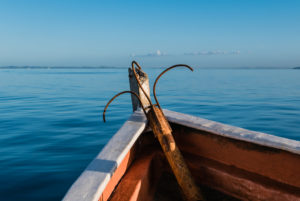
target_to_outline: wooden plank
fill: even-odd
[[[276,136],[260,132],[251,131],[246,129],[224,124],[194,116],[186,114],[176,112],[164,109],[164,113],[167,118],[170,122],[182,125],[199,130],[207,131],[216,135],[227,137],[257,144],[287,151],[297,154],[300,154],[300,142],[298,141]]]
[[[195,159],[200,158],[204,158],[212,160],[224,165],[238,168],[245,171],[254,173],[284,184],[300,188],[300,176],[299,172],[300,162],[300,155],[295,154],[290,152],[274,148],[271,148],[257,144],[234,139],[190,128],[173,125],[177,127],[174,132],[174,136],[180,150],[184,153],[192,154]]]
[[[229,166],[218,163],[214,161],[208,160],[203,158],[199,158],[195,159],[195,156],[189,156],[187,160],[193,174],[197,180],[203,184],[212,188],[216,190],[240,199],[243,200],[268,201],[300,201],[300,193],[299,188],[286,185],[282,184],[270,179],[258,175],[252,172],[248,172],[237,168],[234,166]]]
[[[110,198],[110,201],[149,201],[153,199],[157,184],[160,177],[162,173],[163,168],[162,167],[163,157],[164,157],[161,151],[151,150],[151,152],[141,154],[140,156],[132,165],[127,171],[115,190],[113,194]]]

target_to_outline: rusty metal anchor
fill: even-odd
[[[164,70],[156,79],[153,86],[153,93],[156,104],[153,104],[150,98],[143,87],[138,78],[136,71],[135,66],[141,71],[141,67],[136,61],[132,61],[132,69],[137,82],[140,88],[144,94],[150,105],[145,108],[139,96],[135,92],[131,91],[124,91],[117,94],[108,102],[104,109],[103,114],[103,119],[105,123],[105,114],[108,107],[111,102],[116,98],[121,95],[125,93],[130,93],[136,97],[137,97],[142,109],[146,116],[149,122],[149,124],[155,136],[157,137],[169,164],[183,193],[186,200],[190,201],[205,200],[200,190],[193,179],[189,170],[180,151],[177,146],[172,134],[172,130],[170,125],[165,116],[157,99],[156,94],[156,86],[159,79],[163,74],[172,69],[178,67],[185,67],[193,71],[193,69],[189,66],[184,64],[180,64],[174,65]]]

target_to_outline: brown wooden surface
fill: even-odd
[[[276,201],[300,201],[300,189],[297,183],[299,176],[299,156],[289,156],[289,161],[285,161],[296,166],[292,169],[288,168],[288,164],[280,166],[270,155],[277,155],[283,157],[292,154],[287,152],[283,155],[282,150],[275,150],[249,143],[233,140],[225,137],[217,136],[211,133],[203,132],[177,125],[172,125],[176,142],[177,142],[181,149],[185,160],[191,172],[197,183],[207,186],[241,200]],[[132,164],[127,170],[119,184],[115,189],[112,197],[118,197],[119,200],[125,201],[129,196],[134,200],[151,200],[157,185],[161,172],[165,171],[168,165],[163,159],[155,160],[161,162],[166,166],[162,167],[157,162],[153,163],[154,154],[149,158],[142,153],[151,146],[153,153],[159,154],[160,147],[154,138],[152,132],[142,134],[137,143],[139,145],[136,149],[139,154]],[[254,166],[259,166],[271,163],[274,167],[273,177],[270,177],[270,172],[255,172]],[[293,175],[285,180],[291,179],[290,184],[283,182],[279,179],[289,174]],[[249,161],[256,157],[250,155],[260,155],[260,163]],[[209,201],[211,197],[204,189],[204,194]],[[127,191],[127,197],[121,196]],[[176,189],[168,189],[167,193]],[[170,186],[165,188],[170,188],[174,185]],[[295,181],[292,177],[296,177]],[[117,190],[120,188],[124,190]]]
[[[175,139],[183,153],[187,162],[191,169],[193,174],[197,179],[197,181],[228,194],[243,200],[278,200],[282,201],[289,200],[300,200],[300,156],[296,154],[281,150],[238,140],[231,139],[226,137],[219,136],[212,133],[201,131],[177,125],[172,125],[174,132]]]
[[[205,131],[198,130],[175,124],[171,124],[175,139],[193,176],[197,183],[211,188],[242,200],[274,201],[300,201],[300,158],[298,154],[283,150],[230,138]],[[155,163],[147,161],[148,160],[152,161],[151,157],[146,160],[137,166],[144,157],[138,154],[129,167],[131,159],[125,158],[123,163],[128,165],[120,165],[114,174],[119,175],[116,180],[114,175],[108,185],[103,194],[106,199],[113,190],[112,197],[118,195],[121,199],[124,191],[135,200],[152,199],[158,179],[159,175],[156,171],[165,171],[164,167],[157,168]],[[147,147],[153,148],[153,151],[161,149],[154,137],[153,133],[149,132],[143,134],[136,143],[135,148],[138,153],[143,153]],[[131,182],[124,180],[126,176]],[[123,190],[118,190],[121,186],[122,182]],[[123,168],[127,169],[124,174],[124,170],[118,170]],[[204,190],[204,195],[210,198]],[[167,166],[167,163],[162,163]],[[146,162],[148,165],[144,166]]]
[[[99,200],[100,201],[107,201],[111,195],[111,194],[125,173],[128,169],[135,157],[136,153],[136,146],[134,146],[126,155],[125,157],[121,163],[112,176],[109,182],[103,192]]]
[[[162,171],[162,165],[163,157],[161,152],[154,151],[153,151],[142,154],[128,170],[126,174],[118,185],[113,194],[110,198],[110,201],[151,201],[153,198],[158,180],[160,178]]]

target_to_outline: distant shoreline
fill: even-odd
[[[60,67],[56,66],[52,67],[40,66],[2,66],[4,67],[0,67],[0,69],[112,69],[127,68],[125,67]]]
[[[64,66],[66,67],[53,66],[51,67],[43,66],[2,66],[1,68],[0,66],[0,70],[3,69],[125,69],[130,67],[111,67],[107,66],[91,67],[87,66],[79,67]],[[261,70],[270,69],[300,69],[300,67],[197,67],[195,68],[202,69],[256,69],[258,70],[263,69]],[[158,69],[163,68],[163,69],[167,67],[145,67],[148,68],[156,68]]]

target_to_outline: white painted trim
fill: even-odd
[[[146,118],[142,111],[136,111],[124,124],[120,129],[111,139],[108,143],[98,155],[88,166],[85,170],[75,182],[68,191],[62,201],[98,201],[102,193],[109,181],[114,172],[123,160],[124,158],[145,128],[146,124]]]
[[[203,130],[214,134],[222,136],[249,142],[261,145],[275,148],[291,152],[296,154],[300,154],[300,141],[293,140],[285,138],[267,134],[260,132],[256,132],[233,126],[224,124],[209,120],[193,116],[164,109],[164,113],[166,117],[170,122],[182,125],[199,130]]]

